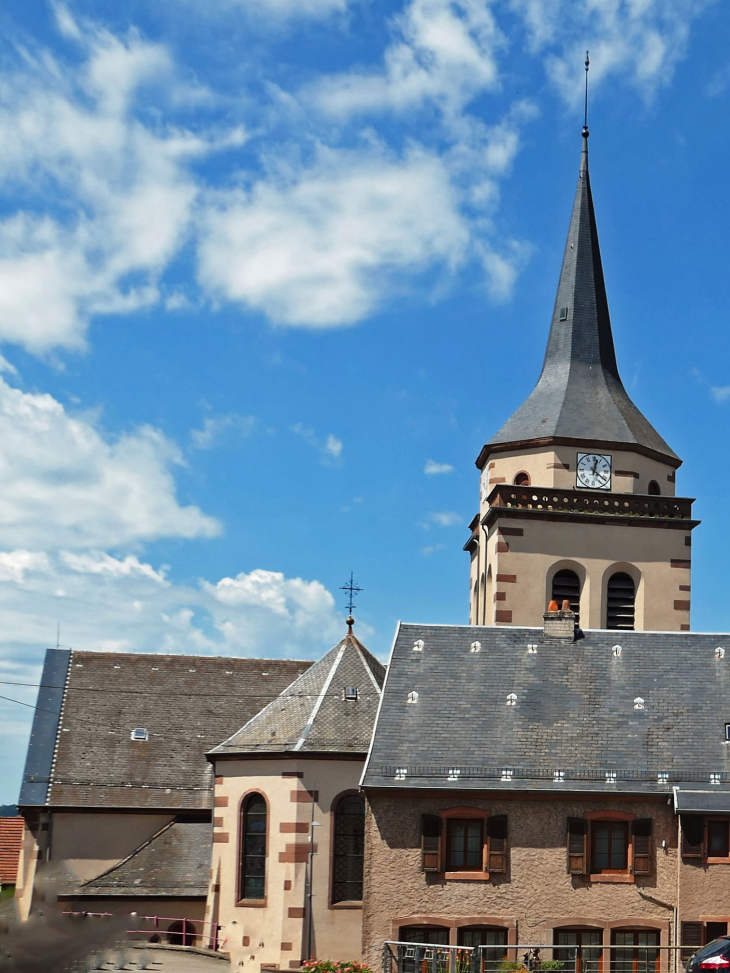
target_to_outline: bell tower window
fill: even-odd
[[[648,485],[648,494],[657,496],[662,494],[658,482],[655,480],[651,480]]]
[[[567,599],[570,603],[571,610],[576,614],[576,623],[579,623],[580,596],[581,588],[580,580],[576,572],[569,569],[564,569],[557,572],[554,576],[552,582],[552,600],[556,601],[559,607],[562,607],[563,601]]]
[[[633,579],[626,572],[619,572],[614,574],[609,578],[607,588],[607,629],[622,630],[634,630],[635,624],[635,603],[636,587]]]
[[[514,485],[523,486],[530,486],[530,478],[528,473],[524,472],[519,472],[515,477],[513,481]]]

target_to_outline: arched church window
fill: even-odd
[[[241,839],[242,843],[241,856],[241,872],[240,895],[242,899],[260,900],[265,898],[266,850],[267,826],[267,806],[262,794],[252,794],[247,799],[243,807],[242,814]]]
[[[660,495],[661,491],[658,482],[655,480],[650,480],[648,487],[648,495]]]
[[[361,901],[363,896],[364,829],[365,825],[365,810],[364,799],[357,795],[346,795],[338,801],[335,809],[334,818],[332,902],[353,901]]]
[[[552,600],[556,601],[559,607],[562,607],[563,601],[567,599],[570,603],[571,610],[576,613],[576,622],[579,621],[580,598],[581,588],[580,579],[575,571],[568,569],[562,569],[553,576],[552,585]]]
[[[617,572],[609,578],[607,588],[607,629],[635,630],[635,602],[636,588],[633,578],[625,572]]]
[[[513,481],[514,485],[523,486],[530,486],[530,478],[527,472],[519,472],[515,477]]]

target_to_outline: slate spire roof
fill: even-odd
[[[588,131],[584,128],[581,164],[546,353],[539,381],[531,394],[486,446],[477,464],[481,466],[492,448],[507,444],[559,439],[630,445],[644,453],[659,454],[677,466],[681,461],[631,401],[621,381],[617,365],[602,267],[588,167]]]
[[[385,674],[385,668],[350,631],[347,636],[232,736],[210,752],[211,757],[250,753],[366,753],[369,746]],[[347,688],[357,690],[357,699],[346,699]]]

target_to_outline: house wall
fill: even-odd
[[[70,812],[53,812],[51,818],[50,861],[54,863],[64,862],[82,882],[95,877],[129,855],[141,844],[174,818],[170,813],[98,813],[74,811]]]
[[[313,922],[312,954],[322,959],[359,960],[362,931],[362,904],[331,904],[331,831],[333,804],[343,792],[358,791],[363,760],[285,759],[218,760],[216,767],[213,860],[206,918],[220,922],[233,967],[259,971],[262,964],[286,968],[299,966],[306,950],[307,864],[310,824],[314,813]],[[266,898],[259,903],[242,903],[238,901],[240,808],[244,798],[254,791],[263,794],[268,804],[267,837]],[[310,796],[317,794],[314,806]]]
[[[497,796],[489,798],[469,794],[396,796],[368,794],[363,945],[364,961],[375,968],[380,961],[383,941],[396,939],[401,925],[433,924],[450,926],[452,943],[457,943],[458,925],[502,925],[511,930],[510,941],[529,944],[552,944],[554,928],[583,926],[604,929],[604,944],[612,928],[640,927],[660,930],[662,945],[671,945],[673,912],[677,886],[677,829],[672,809],[663,797],[659,802],[606,799],[507,799]],[[475,872],[475,880],[450,879],[421,871],[421,815],[456,807],[469,807],[508,816],[509,860],[507,873],[487,879]],[[618,883],[594,882],[585,877],[568,874],[566,846],[567,819],[599,810],[613,810],[653,819],[655,868],[652,875]],[[730,865],[724,875],[726,901],[730,902]]]

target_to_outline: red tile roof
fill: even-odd
[[[20,816],[14,817],[0,817],[0,885],[15,885],[21,845],[23,820]]]

